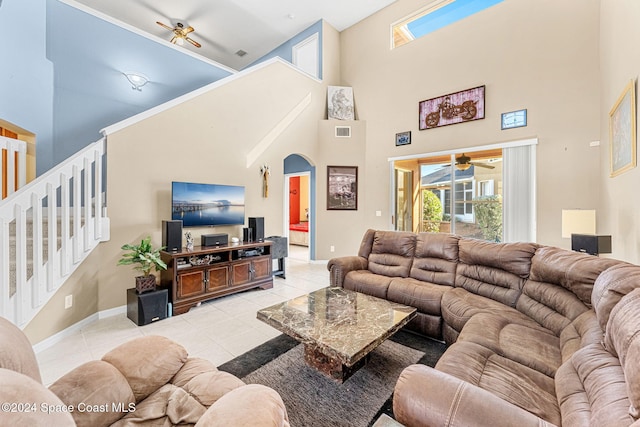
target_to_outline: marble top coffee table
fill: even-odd
[[[367,362],[371,352],[385,340],[405,325],[416,316],[416,309],[361,293],[337,287],[328,287],[258,311],[256,318],[303,343],[305,347],[305,362],[338,382],[344,381]]]

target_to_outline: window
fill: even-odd
[[[389,159],[393,168],[414,171],[412,209],[408,209],[416,231],[425,232],[431,231],[450,232],[460,235],[493,241],[513,242],[522,241],[536,242],[536,146],[538,142],[535,138],[485,146],[461,150],[440,152]],[[395,210],[397,201],[394,197],[391,201]],[[393,186],[397,177],[392,174]]]
[[[503,1],[504,0],[435,0],[426,7],[403,19],[393,24],[391,28],[392,38],[391,36],[392,49],[403,45],[439,29],[454,23]]]

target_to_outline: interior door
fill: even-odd
[[[412,202],[413,186],[413,173],[414,172],[395,168],[395,181],[396,185],[395,192],[396,196],[395,229],[397,231],[413,231],[413,206]]]

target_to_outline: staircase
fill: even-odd
[[[0,202],[0,316],[5,317],[20,327],[24,327],[50,299],[65,281],[100,242],[109,239],[109,222],[106,213],[103,172],[105,157],[105,140],[101,139],[85,148],[9,196]]]

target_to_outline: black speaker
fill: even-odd
[[[182,247],[182,234],[183,220],[162,220],[162,246],[166,248],[164,250],[170,252],[174,252],[181,251]]]
[[[244,229],[243,227],[243,242],[253,242],[253,232],[251,228],[249,228],[245,227]]]
[[[248,220],[249,228],[253,229],[252,230],[253,236],[253,240],[259,242],[264,241],[265,234],[264,225],[264,217],[249,217]]]
[[[139,326],[145,325],[153,322],[167,318],[168,294],[167,288],[141,294],[136,293],[135,288],[127,289],[127,317]]]
[[[204,235],[201,235],[201,246],[205,247],[208,246],[220,246],[228,244],[228,234],[208,234]]]
[[[597,255],[603,253],[611,253],[611,236],[607,235],[576,234],[571,234],[571,240],[572,250],[580,252],[584,252],[593,255]]]

